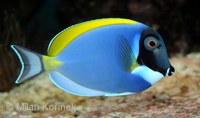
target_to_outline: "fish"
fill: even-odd
[[[46,72],[48,73],[48,77],[54,85],[66,92],[78,96],[120,96],[134,94],[144,91],[166,76],[171,76],[175,69],[170,63],[165,44],[163,39],[157,31],[142,23],[130,19],[120,18],[104,18],[100,19],[92,20],[73,25],[58,33],[50,42],[47,51],[47,55],[43,55],[32,51],[21,46],[15,45],[11,45],[11,47],[17,55],[21,63],[21,71],[15,83],[19,84],[29,79]]]

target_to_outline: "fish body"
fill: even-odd
[[[20,83],[25,80],[47,71],[50,79],[56,86],[65,91],[80,96],[116,96],[134,94],[145,90],[161,79],[165,76],[171,75],[174,69],[169,62],[164,42],[161,37],[157,32],[146,25],[129,19],[111,18],[106,19],[100,19],[89,21],[74,25],[62,31],[55,36],[50,43],[48,49],[48,55],[42,55],[31,51],[22,47],[14,45],[11,46],[17,54],[22,64],[21,73],[15,83]]]

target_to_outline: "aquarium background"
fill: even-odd
[[[143,117],[164,116],[168,115],[173,117],[178,116],[190,117],[195,116],[200,116],[200,45],[199,41],[200,33],[200,16],[199,14],[200,8],[197,0],[111,0],[13,0],[6,0],[0,2],[0,92],[0,116],[5,117],[36,116],[53,116],[57,117],[72,116],[81,116],[83,117],[94,116],[98,117],[103,116],[108,116],[112,117],[119,116],[139,116]],[[79,97],[63,92],[50,83],[44,74],[17,86],[14,82],[18,75],[21,67],[19,60],[10,47],[11,44],[20,45],[27,48],[42,54],[46,54],[48,45],[50,41],[57,33],[74,24],[89,20],[101,18],[111,18],[109,17],[125,18],[132,19],[141,22],[150,26],[157,30],[162,36],[166,44],[172,64],[176,67],[176,72],[173,76],[163,79],[154,86],[144,92],[134,95],[118,97]],[[45,103],[51,104],[58,103],[69,105],[75,105],[76,110],[56,110],[50,111],[49,109],[25,110],[20,110],[15,107],[11,109],[6,108],[7,104],[16,106],[17,104],[26,103],[30,105],[37,104],[41,105]]]

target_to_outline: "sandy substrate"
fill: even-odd
[[[186,56],[187,57],[176,56],[171,58],[171,62],[176,69],[175,75],[163,79],[147,90],[143,92],[133,95],[117,97],[80,97],[69,94],[64,92],[53,85],[46,76],[48,74],[44,74],[38,77],[24,83],[14,88],[12,91],[4,93],[0,93],[0,117],[5,117],[12,118],[19,117],[23,118],[42,117],[54,117],[58,118],[63,117],[75,117],[86,118],[90,116],[97,117],[117,117],[148,117],[161,118],[165,117],[169,118],[178,117],[185,118],[190,117],[195,118],[200,117],[200,53],[194,53]]]

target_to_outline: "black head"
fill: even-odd
[[[175,71],[175,70],[171,65],[169,61],[165,45],[163,40],[161,36],[154,30],[150,28],[148,29],[147,29],[142,32],[139,44],[139,54],[137,60],[139,64],[144,65],[155,71],[157,71],[161,73],[165,76],[169,76],[173,74],[171,73]]]

